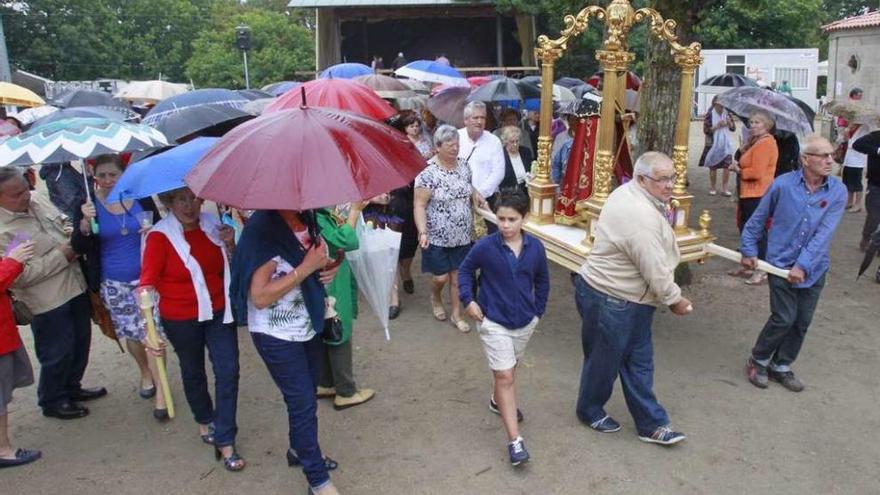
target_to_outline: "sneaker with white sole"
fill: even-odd
[[[529,462],[530,456],[525,447],[523,437],[516,437],[518,438],[508,444],[508,452],[510,457],[510,461],[513,466],[517,466],[525,462]]]
[[[639,435],[639,439],[645,442],[658,444],[667,446],[676,444],[686,439],[686,437],[683,433],[672,430],[668,425],[658,427],[648,436]]]
[[[495,414],[500,415],[501,413],[493,396],[490,396],[489,410]],[[517,407],[517,423],[524,421],[524,416],[521,410]]]
[[[611,433],[619,431],[621,429],[621,425],[612,418],[607,415],[601,419],[590,424],[589,426],[593,429],[602,433]]]

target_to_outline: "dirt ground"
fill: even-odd
[[[359,385],[377,389],[377,398],[365,405],[337,413],[326,400],[319,407],[322,449],[341,464],[332,477],[343,494],[575,494],[870,494],[880,492],[880,414],[877,315],[876,303],[880,290],[871,277],[854,280],[861,255],[857,248],[864,213],[846,214],[833,244],[831,272],[796,370],[808,388],[796,395],[775,384],[760,391],[744,379],[744,364],[756,336],[768,315],[767,286],[752,288],[724,274],[731,263],[715,259],[694,268],[695,282],[685,290],[696,306],[693,314],[680,318],[662,308],[654,319],[655,391],[677,427],[688,435],[687,441],[671,449],[640,443],[618,387],[606,409],[624,425],[618,434],[601,435],[580,424],[574,413],[581,363],[580,324],[567,271],[553,266],[550,307],[529,347],[518,377],[518,400],[527,418],[521,425],[533,461],[518,470],[509,466],[500,419],[486,410],[491,380],[476,334],[464,334],[431,318],[426,278],[417,278],[415,296],[403,295],[403,312],[391,327],[392,341],[387,342],[369,309],[365,309],[355,328],[355,365]],[[96,331],[85,385],[107,385],[110,396],[89,404],[92,414],[86,419],[64,422],[40,416],[33,387],[17,391],[10,413],[11,433],[17,445],[44,450],[44,459],[29,466],[0,472],[4,493],[137,494],[306,493],[305,476],[286,466],[287,426],[285,407],[246,331],[242,329],[238,449],[250,464],[243,473],[226,473],[199,438],[183,396],[176,359],[172,356],[169,371],[179,418],[162,425],[152,419],[149,402],[136,397],[137,378],[133,361]],[[726,198],[707,196],[708,172],[691,166],[691,181],[697,212],[708,207],[715,219],[712,228],[723,245],[735,248],[734,204]],[[697,125],[692,132],[692,162],[703,146]],[[34,356],[30,331],[22,329],[30,353]]]

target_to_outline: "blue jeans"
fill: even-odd
[[[318,440],[317,399],[316,392],[324,345],[319,335],[306,342],[291,342],[253,331],[251,335],[256,349],[266,365],[274,381],[281,392],[287,406],[289,425],[289,444],[302,463],[304,472],[311,487],[316,488],[329,481],[329,474],[324,462]]]
[[[753,359],[760,364],[781,372],[788,371],[799,354],[825,282],[825,274],[810,288],[793,288],[787,280],[771,275],[768,279],[770,291],[770,299],[771,315],[759,335],[752,352]]]
[[[223,324],[223,310],[215,312],[213,320],[202,322],[195,320],[161,320],[164,330],[178,357],[185,395],[196,422],[204,425],[213,423],[215,427],[215,445],[219,447],[234,445],[237,432],[236,420],[239,377],[239,353],[236,328],[233,324]],[[209,393],[205,365],[205,350],[206,346],[211,361],[215,379],[216,410]]]
[[[578,276],[575,281],[576,291],[575,297],[578,310],[582,318],[582,341],[584,357],[576,412],[579,418],[586,423],[593,423],[607,416],[604,407],[611,395],[616,378],[620,376],[625,399],[639,435],[644,436],[650,435],[657,427],[669,424],[669,416],[653,394],[653,354],[651,334],[651,324],[656,307],[629,302],[603,293],[591,287],[582,277]]]
[[[31,327],[34,338],[36,355],[41,366],[37,392],[39,406],[43,408],[56,407],[70,400],[71,394],[78,392],[81,388],[81,383],[89,358],[91,336],[90,303],[87,294],[80,294],[55,309],[34,316]]]

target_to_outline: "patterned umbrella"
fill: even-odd
[[[180,112],[184,108],[203,105],[216,105],[239,109],[250,100],[232,90],[215,88],[208,88],[191,91],[174,96],[164,100],[154,107],[143,119],[143,123],[156,127],[165,119],[169,118]]]
[[[747,117],[756,111],[762,110],[774,117],[778,129],[788,131],[798,135],[806,135],[812,133],[812,126],[808,117],[799,106],[784,95],[758,87],[751,87],[745,86],[728,90],[718,96],[718,102],[732,112],[742,117]]]
[[[73,118],[50,123],[34,128],[27,132],[11,138],[0,144],[0,166],[16,165],[25,166],[43,163],[59,163],[92,157],[103,154],[139,150],[167,145],[166,138],[159,131],[144,125],[94,118]]]
[[[754,87],[759,86],[755,80],[739,74],[729,73],[719,75],[713,76],[708,78],[701,83],[701,86],[728,87],[726,88],[748,86]]]
[[[40,118],[35,121],[31,124],[31,128],[35,128],[49,123],[72,118],[94,118],[105,119],[113,121],[124,121],[129,120],[128,115],[117,111],[102,107],[75,107],[73,108],[62,109]]]
[[[59,108],[49,105],[44,105],[36,107],[29,108],[11,116],[19,121],[23,126],[27,126],[39,119],[46,116],[59,111]]]

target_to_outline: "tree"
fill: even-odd
[[[245,84],[242,54],[235,44],[236,26],[243,23],[250,27],[252,49],[248,52],[249,72],[252,87],[257,87],[269,83],[293,78],[295,72],[299,70],[310,70],[314,68],[314,43],[312,33],[298,24],[294,16],[246,7],[223,5],[214,10],[209,28],[202,31],[193,43],[193,53],[186,65],[186,72],[197,86],[243,88]]]

